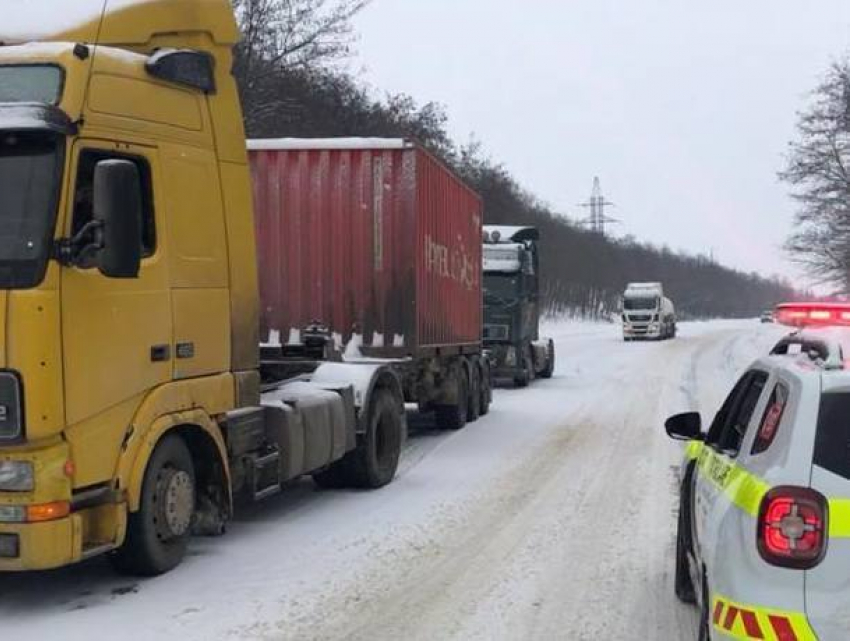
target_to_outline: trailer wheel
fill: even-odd
[[[145,471],[139,512],[129,514],[126,539],[122,547],[109,557],[113,565],[120,573],[144,576],[154,576],[162,574],[176,567],[185,556],[191,533],[191,525],[196,503],[195,488],[195,472],[190,452],[182,439],[176,435],[164,436],[156,448]]]
[[[554,373],[555,363],[555,348],[553,340],[549,339],[547,346],[547,360],[545,368],[540,373],[540,378],[545,379],[551,379]]]
[[[489,371],[489,366],[483,365],[478,368],[478,373],[480,377],[480,415],[485,417],[489,412],[492,398],[491,391]]]
[[[468,407],[467,422],[475,422],[481,416],[481,387],[482,381],[479,372],[478,364],[472,363],[469,381]]]
[[[331,489],[346,487],[353,487],[367,489],[376,489],[391,483],[396,473],[401,451],[403,436],[403,421],[399,405],[394,395],[388,389],[378,389],[374,394],[371,404],[367,429],[356,449],[326,470],[313,475],[314,481],[321,487]]]
[[[438,426],[442,429],[455,430],[462,429],[466,424],[468,415],[469,385],[463,368],[457,368],[454,375],[457,377],[457,385],[458,387],[456,404],[444,404],[436,405],[436,417]]]

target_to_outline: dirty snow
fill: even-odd
[[[185,640],[266,639],[618,639],[695,639],[696,610],[676,603],[672,586],[675,471],[682,447],[663,436],[663,417],[686,408],[714,411],[742,367],[773,344],[781,330],[752,321],[682,324],[680,339],[663,343],[623,343],[617,325],[548,324],[559,351],[556,377],[522,390],[497,390],[491,414],[457,433],[437,432],[426,417],[411,418],[411,434],[396,483],[378,492],[319,491],[306,481],[267,503],[243,512],[225,538],[197,540],[186,563],[168,576],[142,581],[114,576],[102,559],[78,567],[39,575],[0,575],[0,611],[5,635],[15,639],[98,639],[105,632],[124,641],[170,638]]]

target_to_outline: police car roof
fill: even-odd
[[[781,367],[792,367],[797,370],[816,371],[826,375],[823,380],[830,380],[842,385],[846,384],[850,385],[850,370],[845,360],[845,354],[850,355],[850,327],[823,326],[802,329],[791,333],[781,339],[771,351],[770,361]]]

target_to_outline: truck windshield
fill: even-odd
[[[43,278],[53,233],[53,226],[56,213],[60,180],[62,147],[57,136],[44,133],[22,133],[0,132],[0,289],[16,289],[36,287]]]
[[[61,99],[63,80],[63,72],[60,67],[53,65],[0,65],[0,103],[38,103],[54,105],[58,104]]]
[[[645,310],[654,310],[658,309],[659,303],[659,299],[656,297],[628,297],[624,299],[624,309],[628,311]]]
[[[520,276],[517,274],[499,274],[493,273],[485,275],[483,286],[485,302],[497,304],[502,303],[512,303],[517,299],[519,294]]]

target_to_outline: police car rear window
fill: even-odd
[[[847,479],[850,479],[850,393],[831,393],[822,395],[819,414],[814,457],[814,463],[819,466]]]
[[[778,383],[775,387],[770,397],[753,444],[751,454],[755,455],[766,451],[772,443],[776,435],[783,416],[789,395],[789,390],[784,384]]]

